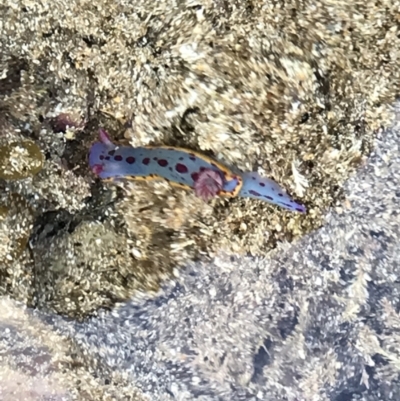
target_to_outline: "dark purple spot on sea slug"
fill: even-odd
[[[184,160],[184,157],[180,157],[179,160],[182,161]]]
[[[131,156],[130,156],[126,158],[126,162],[129,164],[131,164],[135,163],[135,158]]]
[[[158,159],[158,164],[162,167],[166,167],[168,165],[168,161],[164,159],[160,159],[159,161]]]
[[[173,170],[172,167],[169,167],[169,171],[172,171]]]
[[[111,157],[107,156],[106,155],[105,160],[110,160],[110,158]]]
[[[256,180],[256,179],[253,175],[252,180]]]
[[[123,159],[124,158],[120,155],[116,155],[114,158],[115,161],[122,161]]]
[[[297,209],[296,207],[296,211],[303,212],[305,211],[303,209],[298,207]]]
[[[278,196],[283,197],[283,194],[282,193],[278,193]]]
[[[259,184],[261,187],[265,187],[265,184],[261,182]]]
[[[99,159],[102,160],[104,160],[104,156],[102,155],[100,155]]]
[[[272,197],[265,195],[264,197],[267,199],[272,201],[274,199]]]
[[[111,156],[113,156],[115,153],[115,149],[111,150],[107,153]]]
[[[200,167],[200,172],[202,172],[206,170],[206,168],[204,167]]]
[[[191,159],[189,160],[196,161],[196,157],[193,155],[192,154],[189,158]]]
[[[252,195],[257,196],[261,196],[259,193],[253,190],[249,190],[249,193]]]
[[[143,164],[148,165],[150,163],[150,159],[147,157],[143,159],[142,162]]]
[[[194,181],[196,182],[198,179],[199,175],[196,171],[195,173],[193,173],[192,172],[191,177],[193,180]]]
[[[154,157],[153,160],[155,160],[155,161],[159,159],[156,157]]]
[[[175,168],[177,172],[183,174],[188,172],[188,168],[183,164],[180,163],[176,164]]]

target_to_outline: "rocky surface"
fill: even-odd
[[[212,399],[337,400],[398,398],[398,258],[398,126],[386,131],[394,122],[393,103],[400,92],[398,4],[390,0],[348,1],[337,0],[249,1],[102,0],[8,1],[0,3],[0,262],[1,388],[1,398],[84,399]],[[214,200],[206,205],[190,193],[171,188],[166,182],[117,186],[100,184],[87,168],[87,152],[100,127],[106,128],[116,142],[127,140],[133,145],[162,144],[182,146],[206,153],[244,170],[255,170],[278,181],[308,207],[307,215],[293,214],[254,200]],[[357,175],[341,186],[359,168]]]
[[[116,399],[138,401],[143,400],[139,393],[132,385],[117,374],[109,374],[105,380],[83,360],[81,352],[72,341],[58,334],[49,326],[22,305],[5,297],[1,297],[0,302],[0,397],[1,401],[54,401],[91,400],[95,401]]]
[[[392,125],[393,115],[391,104],[400,92],[398,8],[392,1],[262,1],[124,0],[57,0],[53,1],[7,0],[0,4],[0,142],[1,238],[14,238],[0,247],[0,279],[0,292],[28,305],[81,320],[130,297],[137,291],[156,291],[161,283],[175,276],[176,270],[194,260],[205,261],[223,252],[260,257],[322,226],[327,208],[343,203],[342,184],[368,156],[378,129]],[[133,146],[151,144],[181,146],[205,153],[242,170],[253,170],[274,179],[307,207],[307,215],[294,214],[258,201],[213,199],[209,204],[199,201],[192,193],[172,188],[166,183],[138,183],[121,188],[99,183],[87,168],[87,150],[96,137],[99,127],[106,128],[115,142],[129,141]],[[25,201],[27,211],[17,214]]]
[[[18,309],[9,314],[3,299],[1,352],[2,360],[8,362],[6,373],[13,369],[12,375],[29,375],[37,384],[52,378],[45,374],[52,356],[38,357],[58,345],[72,361],[77,360],[84,368],[78,372],[72,368],[65,369],[75,379],[84,372],[92,380],[80,380],[80,390],[92,395],[100,387],[105,391],[114,392],[114,399],[125,400],[129,391],[129,383],[133,383],[143,399],[160,400],[321,400],[340,401],[363,400],[373,401],[398,399],[400,395],[399,371],[400,367],[399,241],[400,237],[399,194],[400,182],[400,127],[380,133],[378,145],[366,166],[346,183],[346,202],[344,207],[327,215],[325,226],[280,252],[273,258],[249,258],[221,255],[210,263],[192,263],[182,270],[179,278],[168,284],[154,297],[145,296],[130,301],[113,310],[81,323],[50,315]],[[36,344],[28,353],[38,353],[24,360],[20,358],[21,341]],[[45,341],[31,330],[38,324],[50,335]],[[8,376],[5,389],[9,391],[14,376]],[[52,391],[67,391],[53,384]],[[17,321],[23,314],[30,319]]]

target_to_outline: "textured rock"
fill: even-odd
[[[92,399],[177,399],[230,400],[251,399],[336,401],[398,399],[399,342],[398,233],[399,174],[398,131],[380,132],[379,145],[366,168],[346,184],[347,198],[342,197],[341,184],[364,161],[381,126],[390,126],[393,117],[391,106],[400,88],[398,4],[390,0],[349,1],[314,0],[294,1],[146,0],[57,0],[51,1],[9,0],[0,4],[0,143],[31,141],[44,155],[39,173],[21,180],[0,180],[0,257],[0,293],[41,309],[35,313],[5,297],[0,308],[1,340],[0,388],[3,398]],[[245,170],[256,169],[280,182],[308,205],[308,215],[294,215],[261,203],[239,200],[200,203],[192,194],[175,190],[163,183],[125,187],[128,193],[95,183],[87,168],[86,153],[100,125],[109,130],[115,140],[128,139],[134,145],[153,143],[185,146],[208,152]],[[8,161],[20,170],[27,166],[19,152],[8,152]],[[156,295],[149,293],[165,280],[176,277]],[[134,294],[136,298],[115,309],[115,303]],[[328,207],[335,207],[319,231]],[[247,252],[260,256],[254,259],[242,257]],[[113,310],[96,315],[100,307]],[[178,276],[177,267],[188,265]],[[290,240],[303,238],[291,247]],[[147,294],[138,299],[142,288]]]
[[[143,400],[134,387],[117,374],[100,375],[85,364],[80,352],[69,339],[56,333],[50,326],[36,317],[32,311],[6,297],[1,297],[0,302],[0,400],[5,401],[69,401],[76,400],[105,401],[117,399],[137,401]]]
[[[321,227],[326,208],[342,203],[341,185],[370,153],[377,129],[391,125],[393,114],[390,106],[400,91],[398,7],[392,0],[349,1],[335,0],[222,1],[218,0],[98,0],[94,3],[87,0],[5,0],[0,5],[0,145],[7,160],[3,178],[15,178],[15,172],[26,178],[19,180],[0,180],[0,191],[21,194],[35,213],[35,221],[25,251],[12,256],[12,270],[0,269],[0,294],[77,319],[88,316],[103,307],[112,308],[117,300],[129,298],[138,288],[155,289],[166,278],[173,278],[175,269],[193,260],[216,256],[221,251],[264,256],[282,242],[290,242]],[[208,205],[198,202],[193,193],[171,188],[167,183],[126,185],[124,194],[109,185],[103,185],[103,193],[87,167],[87,150],[97,135],[98,127],[105,127],[118,144],[124,139],[135,145],[157,144],[186,147],[209,154],[242,170],[254,170],[275,180],[307,207],[307,215],[292,214],[263,202],[240,199],[213,199]],[[102,264],[102,252],[90,242],[82,244],[81,233],[88,228],[97,234],[98,224],[105,225],[99,230],[121,239],[114,258],[112,248]],[[38,160],[9,149],[8,144],[22,142],[35,143],[43,157],[39,167]],[[19,290],[13,271],[29,279],[36,291]],[[67,263],[66,276],[46,272],[45,260],[50,264]],[[90,271],[91,284],[74,276],[81,270]],[[108,288],[107,293],[99,294],[98,288]],[[60,288],[58,299],[53,293]]]
[[[110,312],[106,312],[83,323],[76,323],[56,317],[42,316],[52,329],[69,336],[82,353],[84,366],[91,366],[99,377],[118,373],[127,378],[152,400],[328,400],[337,401],[361,399],[371,401],[398,399],[400,395],[399,374],[400,349],[399,278],[400,255],[398,251],[400,234],[399,200],[400,174],[400,133],[397,127],[394,131],[381,132],[377,147],[367,165],[346,183],[346,207],[328,214],[325,226],[292,246],[281,250],[272,258],[255,259],[221,255],[210,263],[191,264],[183,270],[178,280],[165,286],[157,296],[133,300]]]

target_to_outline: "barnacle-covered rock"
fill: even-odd
[[[34,217],[33,211],[29,205],[23,197],[17,194],[11,194],[0,197],[0,260],[6,264],[11,262],[18,258],[25,249],[29,238],[33,223]]]
[[[37,2],[5,0],[0,6],[4,34],[0,36],[0,143],[21,141],[19,134],[32,137],[46,155],[45,169],[31,180],[8,178],[3,190],[23,194],[42,214],[53,212],[32,244],[33,270],[29,255],[17,241],[27,241],[25,234],[14,242],[17,251],[5,249],[4,255],[16,256],[9,266],[0,265],[0,292],[22,300],[37,299],[37,306],[78,318],[134,293],[138,289],[156,289],[160,280],[171,276],[175,267],[196,256],[205,257],[226,247],[233,253],[264,255],[279,244],[285,249],[287,242],[321,226],[327,207],[340,204],[340,186],[371,150],[377,130],[392,123],[390,105],[400,91],[398,2],[387,0],[348,1],[342,0],[241,0],[219,1],[119,0]],[[132,197],[112,201],[118,216],[100,215],[99,194],[86,167],[85,153],[99,126],[105,126],[116,141],[123,136],[134,146],[150,144],[171,144],[214,153],[217,158],[246,171],[254,170],[277,181],[308,207],[307,215],[295,215],[253,200],[235,199],[227,201],[215,199],[206,207],[191,193],[157,185],[135,185]],[[286,272],[275,271],[281,277],[275,290],[256,281],[251,289],[250,302],[262,292],[270,301],[274,318],[260,329],[278,321],[280,337],[292,321],[310,321],[306,302],[297,303],[291,295],[292,281],[304,276],[304,264],[295,264]],[[339,375],[335,383],[342,388],[367,386],[373,393],[377,378],[387,366],[378,360],[376,374],[363,368],[370,355],[355,362],[363,369],[353,379]],[[16,214],[11,202],[0,207],[2,247],[29,218]],[[308,370],[299,380],[309,392],[309,399],[320,396],[328,376],[320,368]],[[85,399],[102,400],[91,380],[79,381]],[[265,367],[275,379],[280,377],[279,362]],[[304,349],[304,335],[296,328],[298,336],[289,336]],[[322,280],[337,282],[337,276],[326,270]],[[386,293],[384,281],[377,287],[372,279],[370,289]],[[15,131],[1,128],[8,114]],[[310,288],[293,285],[307,296]],[[84,210],[91,197],[94,211]],[[272,356],[279,345],[272,337]],[[90,219],[82,220],[77,215],[88,212]],[[225,290],[225,272],[218,268]],[[123,125],[129,120],[130,130],[123,133]],[[85,116],[85,128],[81,131],[80,118]],[[67,212],[57,220],[61,207]],[[364,344],[371,344],[369,333]]]
[[[18,141],[0,145],[0,178],[7,180],[19,180],[34,176],[40,172],[43,166],[43,162],[44,160],[43,155],[38,145],[31,141]]]
[[[4,51],[0,56],[0,70],[20,72],[9,79],[0,100],[6,102],[15,130],[7,140],[16,142],[15,132],[31,135],[46,155],[45,169],[32,180],[7,181],[7,187],[33,199],[37,207],[46,211],[62,208],[74,215],[84,210],[88,199],[97,197],[85,156],[99,126],[105,126],[117,143],[123,135],[134,146],[153,144],[175,145],[212,153],[220,160],[246,171],[255,171],[276,181],[307,207],[307,215],[293,214],[252,199],[212,200],[205,214],[193,193],[167,188],[160,198],[156,187],[136,185],[133,197],[119,204],[124,230],[115,232],[109,220],[103,229],[117,235],[119,247],[130,247],[135,262],[130,262],[125,249],[121,252],[128,268],[147,265],[148,276],[140,280],[150,283],[169,269],[197,256],[205,257],[227,248],[230,252],[262,255],[319,227],[328,208],[342,203],[340,186],[371,151],[376,131],[392,122],[391,102],[399,94],[400,72],[398,65],[398,12],[395,2],[371,0],[366,3],[322,0],[288,1],[214,1],[180,2],[174,7],[167,1],[139,0],[135,2],[102,0],[92,3],[60,0],[55,7],[23,1],[21,7],[5,7],[4,31],[13,33],[0,38]],[[67,255],[73,255],[78,264],[89,254],[90,263],[82,262],[89,273],[92,266],[99,266],[104,255],[90,246],[76,247],[74,240],[81,229],[89,239],[100,227],[78,221],[78,230],[59,232],[41,241],[35,258],[56,266],[56,258],[70,267]],[[39,287],[44,300],[47,289],[51,305],[72,315],[82,305],[64,308],[54,300],[51,284]],[[130,281],[120,284],[116,274],[111,294],[119,293],[122,286],[129,295],[133,287]],[[67,282],[81,276],[81,271],[71,267]],[[106,268],[118,273],[117,257]],[[85,312],[107,303],[91,302]],[[45,246],[53,243],[53,255]],[[87,300],[94,299],[88,290]],[[11,59],[20,60],[17,66]]]
[[[132,188],[126,187],[127,193],[123,197],[114,199],[113,206],[109,208],[110,200],[106,192],[102,203],[96,204],[74,215],[65,210],[47,212],[38,218],[32,238],[31,245],[35,268],[35,290],[38,295],[37,306],[49,309],[76,318],[82,318],[103,307],[112,307],[116,302],[124,300],[132,296],[138,291],[152,292],[158,290],[160,283],[175,276],[176,268],[195,256],[200,248],[204,248],[205,244],[201,242],[202,234],[206,228],[200,221],[210,215],[214,209],[193,195],[193,204],[185,205],[186,191],[177,189],[171,197],[171,189],[166,182],[152,182],[141,185],[132,184]],[[151,204],[142,200],[150,190],[154,195]]]
[[[32,289],[33,275],[30,254],[28,248],[28,244],[35,217],[35,212],[22,195],[14,193],[8,194],[3,193],[0,197],[0,295],[10,295],[16,299],[29,303],[32,298]]]
[[[153,291],[159,288],[160,281],[170,276],[166,271],[162,272],[162,268],[154,265],[151,260],[142,260],[131,240],[111,224],[91,221],[76,222],[70,215],[60,219],[55,215],[52,223],[48,222],[42,233],[37,237],[32,249],[35,263],[35,289],[38,295],[37,302],[38,307],[49,309],[79,319],[101,308],[111,307],[116,302],[125,300],[139,290]]]
[[[113,232],[113,230],[98,223],[82,223],[71,232],[71,216],[54,216],[44,227],[33,247],[35,265],[37,293],[41,294],[38,298],[38,306],[51,309],[64,314],[78,316],[93,310],[100,306],[106,306],[106,301],[110,295],[111,280],[106,279],[113,275],[115,267],[121,263],[125,265],[129,258],[125,258],[125,241]]]
[[[391,123],[390,103],[399,92],[397,8],[391,1],[383,8],[374,0],[363,5],[341,1],[267,2],[230,1],[198,2],[192,7],[185,1],[172,8],[168,1],[140,0],[134,4],[124,1],[116,7],[106,0],[94,4],[61,1],[55,9],[42,5],[9,8],[4,27],[14,35],[6,45],[6,53],[24,53],[27,66],[20,75],[21,84],[9,97],[9,109],[22,109],[17,115],[32,123],[40,123],[40,116],[58,118],[52,130],[62,131],[71,125],[79,126],[84,115],[88,120],[83,131],[75,129],[62,135],[74,145],[89,147],[91,134],[104,116],[108,116],[110,133],[128,138],[134,146],[152,143],[180,145],[196,150],[211,151],[220,159],[247,171],[254,170],[276,181],[308,207],[307,215],[299,217],[257,201],[236,199],[229,202],[215,202],[213,214],[200,222],[208,228],[199,233],[199,242],[206,244],[206,253],[214,252],[223,245],[236,252],[264,254],[275,247],[277,243],[299,237],[321,225],[327,208],[340,202],[340,186],[358,164],[370,152],[377,128]],[[56,151],[54,133],[40,129],[39,141],[53,158]],[[46,198],[57,192],[57,202],[64,197],[63,191],[45,191],[46,186],[58,181],[52,171],[40,184]],[[71,158],[71,169],[84,164],[84,157]],[[117,127],[128,120],[132,126],[128,133]],[[189,193],[183,204],[194,203]],[[143,200],[152,202],[153,196],[147,193]]]

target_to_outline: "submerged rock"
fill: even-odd
[[[7,180],[19,180],[34,176],[40,172],[43,166],[43,162],[44,160],[43,155],[38,145],[31,141],[19,141],[6,144],[0,145],[0,178]]]
[[[0,197],[0,260],[6,265],[11,263],[21,255],[25,249],[28,242],[34,219],[34,215],[33,211],[23,197],[17,194],[11,194],[7,196]]]

